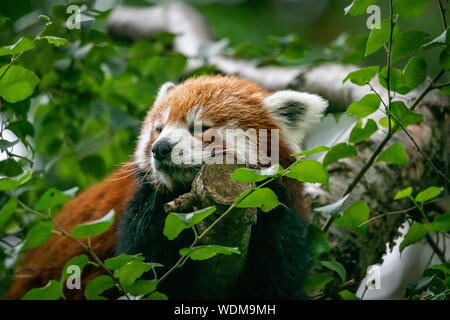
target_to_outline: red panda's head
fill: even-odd
[[[136,166],[156,185],[163,185],[171,189],[179,185],[189,186],[202,164],[221,160],[224,155],[234,158],[240,163],[245,163],[257,167],[274,165],[260,160],[262,149],[266,148],[264,152],[273,161],[298,151],[306,133],[319,121],[328,104],[320,96],[288,90],[271,93],[261,88],[253,82],[235,77],[213,76],[203,76],[188,80],[178,85],[171,83],[164,84],[159,91],[155,103],[143,123],[135,154]]]

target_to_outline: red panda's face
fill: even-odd
[[[189,186],[201,166],[205,163],[221,163],[232,160],[254,166],[269,166],[278,161],[278,150],[280,142],[288,147],[292,153],[300,150],[300,144],[307,130],[319,120],[328,103],[317,96],[291,91],[280,91],[274,94],[265,91],[252,82],[234,77],[206,76],[188,80],[178,86],[168,82],[161,88],[153,107],[144,121],[135,154],[135,162],[146,178],[151,180],[154,184],[161,184],[171,189],[181,186]]]

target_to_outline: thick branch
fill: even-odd
[[[196,263],[193,269],[195,281],[191,285],[194,292],[202,292],[203,296],[198,298],[212,299],[223,297],[233,286],[242,271],[247,255],[252,225],[256,223],[257,215],[257,209],[241,209],[235,208],[210,230],[206,234],[200,241],[198,245],[219,245],[239,248],[240,255],[234,254],[230,256],[224,255],[218,255],[210,259]],[[165,207],[166,212],[177,211],[190,211],[215,205],[217,209],[215,213],[196,226],[197,234],[201,234],[220,216],[225,212],[239,195],[251,187],[251,185],[231,180],[231,173],[240,166],[236,165],[204,165],[194,181],[191,192],[180,197],[169,203]]]

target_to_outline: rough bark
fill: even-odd
[[[208,24],[200,14],[184,3],[170,3],[165,5],[146,8],[119,7],[111,13],[109,21],[109,30],[112,36],[134,40],[148,38],[158,31],[168,31],[180,34],[175,40],[175,49],[189,57],[188,67],[192,69],[204,63],[214,64],[223,74],[234,74],[253,80],[269,90],[283,89],[288,88],[320,94],[344,110],[351,103],[360,99],[371,91],[368,86],[360,87],[348,82],[343,85],[342,81],[348,73],[356,69],[356,66],[329,63],[311,66],[291,67],[258,67],[254,62],[227,56],[216,50],[211,50],[206,60],[201,53],[205,46],[214,42]],[[416,192],[430,185],[438,185],[448,187],[442,179],[423,159],[405,134],[396,134],[389,144],[400,141],[405,145],[409,158],[409,164],[403,167],[382,163],[378,163],[369,170],[347,201],[347,205],[358,199],[365,200],[369,205],[372,217],[408,207],[408,202],[392,201],[396,191],[407,186],[413,186]],[[398,233],[398,228],[405,220],[405,214],[386,215],[369,223],[367,235],[361,236],[349,230],[336,227],[330,229],[332,252],[329,258],[337,260],[345,265],[349,279],[354,279],[356,286],[363,277],[368,266],[380,262],[387,242],[392,244]],[[438,167],[448,171],[448,113],[448,98],[440,95],[436,90],[428,94],[416,110],[424,115],[424,120],[419,124],[407,128],[418,144]],[[328,167],[330,175],[330,191],[308,185],[305,192],[309,200],[312,220],[321,224],[325,218],[312,210],[338,200],[386,134],[380,129],[370,140],[358,146],[358,156],[340,161]],[[423,86],[407,95],[396,95],[394,100],[403,100],[408,106],[423,90]],[[243,215],[242,220],[245,230],[238,238],[239,246],[246,247],[245,241],[251,219]],[[214,188],[218,180],[214,179],[200,183],[201,189]],[[371,85],[386,99],[386,90],[382,88],[378,81],[374,80]],[[352,126],[337,139],[336,143],[347,140]],[[219,229],[215,229],[214,236],[224,241],[233,240],[221,236]],[[380,111],[371,116],[377,120],[385,115]],[[205,269],[205,279],[214,279],[209,274],[212,269]],[[207,204],[215,201],[215,197],[207,196]],[[448,203],[439,203],[441,207],[448,209]],[[240,219],[232,221],[238,227]],[[224,205],[219,200],[219,206]]]
[[[201,239],[198,245],[208,245],[212,244],[239,248],[240,254],[234,254],[230,256],[219,255],[199,263],[194,267],[196,281],[191,285],[203,290],[196,290],[192,288],[195,292],[202,292],[204,299],[211,299],[223,297],[224,293],[229,292],[235,283],[243,268],[246,260],[251,232],[251,226],[257,222],[257,210],[252,208],[248,209],[234,208]],[[224,213],[240,194],[249,189],[252,185],[231,180],[232,171],[243,165],[224,165],[204,165],[193,182],[192,190],[169,203],[165,207],[166,213],[175,212],[190,211],[205,208],[213,205],[217,208],[214,213],[196,226],[197,232],[200,235],[216,220]]]

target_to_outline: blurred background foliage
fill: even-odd
[[[14,43],[22,36],[32,39],[44,28],[45,22],[39,15],[47,15],[54,22],[45,30],[45,34],[66,38],[70,45],[55,46],[45,41],[37,41],[34,49],[24,53],[16,63],[34,72],[41,79],[32,97],[16,103],[1,101],[2,121],[2,140],[13,145],[0,145],[3,160],[11,150],[21,157],[13,156],[14,161],[0,165],[0,174],[4,176],[16,176],[26,170],[33,170],[32,180],[24,186],[14,190],[15,194],[28,203],[34,203],[51,186],[63,191],[77,186],[81,190],[102,179],[125,162],[129,161],[134,149],[140,122],[152,104],[159,86],[165,82],[183,77],[187,59],[172,49],[173,34],[161,33],[151,40],[133,43],[114,41],[106,34],[106,23],[108,15],[114,7],[120,4],[146,6],[164,2],[147,0],[99,0],[73,1],[51,0],[0,0],[0,47]],[[288,65],[336,61],[366,65],[384,64],[385,54],[381,51],[364,59],[365,45],[368,35],[366,24],[367,15],[349,18],[342,11],[351,1],[331,0],[189,0],[208,20],[217,39],[228,38],[230,52],[236,55],[259,60],[260,64]],[[0,238],[16,243],[22,240],[32,225],[36,223],[36,217],[19,212],[6,221],[0,221]],[[441,22],[435,2],[431,2],[422,17],[412,22],[400,21],[402,31],[411,28],[421,29],[433,35],[441,34]],[[0,266],[0,297],[8,287],[15,255],[12,249],[5,245],[0,247],[0,259],[4,261]],[[81,30],[69,30],[64,25],[68,17],[66,9],[69,4],[84,5]],[[429,74],[433,74],[439,69],[439,61],[427,58]],[[425,58],[439,56],[437,47],[423,53]],[[8,201],[10,195],[0,191],[0,207]],[[0,66],[10,63],[10,56],[0,56]],[[206,68],[201,71],[215,72],[214,68]],[[395,63],[404,66],[405,58]]]

